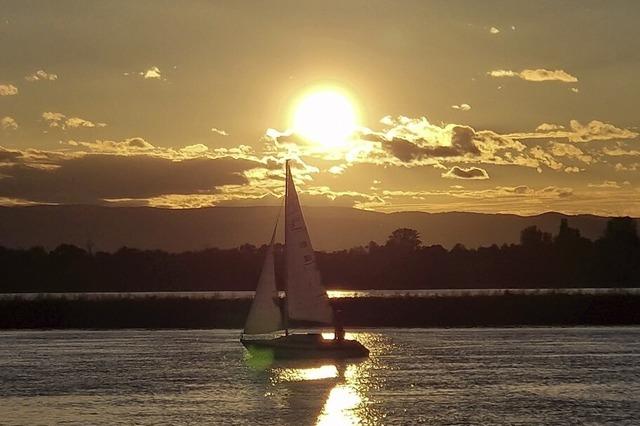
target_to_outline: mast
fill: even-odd
[[[283,253],[285,262],[284,263],[285,267],[284,282],[284,292],[285,296],[283,302],[283,312],[282,316],[283,324],[285,331],[285,336],[289,336],[288,323],[289,325],[288,304],[288,275],[286,272],[287,258],[287,239],[286,224],[287,208],[288,182],[290,170],[289,165],[289,159],[285,159],[285,191],[284,200],[285,222],[285,237],[284,248]]]

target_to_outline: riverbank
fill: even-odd
[[[346,326],[361,327],[450,327],[627,325],[640,324],[640,295],[630,294],[540,294],[536,295],[502,294],[490,295],[423,297],[349,297],[332,299],[332,304],[341,311]],[[132,328],[164,329],[169,328],[242,328],[251,302],[247,299],[215,299],[176,297],[149,297],[139,298],[83,298],[71,299],[48,297],[29,299],[16,298],[0,300],[0,329],[77,329],[84,328],[107,329]]]
[[[353,298],[398,298],[463,297],[517,295],[529,296],[550,295],[636,295],[640,296],[640,288],[580,287],[570,288],[510,288],[462,289],[458,288],[436,289],[385,289],[343,290],[331,289],[327,290],[327,294],[330,299]],[[154,291],[152,292],[84,292],[10,293],[0,293],[0,300],[21,299],[27,300],[48,298],[79,299],[100,299],[147,298],[151,297],[158,298],[222,299],[253,299],[255,291]],[[280,290],[280,297],[285,297],[284,292]]]

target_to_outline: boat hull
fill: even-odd
[[[273,356],[274,359],[336,359],[359,358],[368,357],[369,351],[366,347],[356,340],[347,340],[325,339],[319,334],[299,334],[297,335],[282,336],[274,339],[250,339],[242,338],[241,342],[250,353],[258,353],[263,354],[266,352]]]

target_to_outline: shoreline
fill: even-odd
[[[640,287],[571,287],[555,288],[551,287],[529,288],[510,288],[440,288],[418,289],[330,289],[326,291],[329,299],[357,298],[422,298],[447,297],[488,296],[519,295],[529,296],[542,295],[640,295]],[[90,299],[114,299],[175,298],[227,300],[252,300],[256,291],[248,290],[178,291],[138,291],[124,292],[118,291],[64,292],[34,292],[0,293],[0,300],[9,300],[16,299],[25,300],[48,299],[65,299],[69,300]],[[279,291],[279,295],[282,299],[285,295],[284,291]]]
[[[602,294],[598,295],[578,294],[546,294],[530,295],[504,294],[483,296],[385,297],[333,298],[331,304],[342,312],[345,327],[395,327],[402,328],[563,326],[615,326],[640,324],[640,294]],[[0,300],[0,329],[183,329],[242,328],[250,305],[251,299],[203,299],[179,297],[148,297],[139,298],[67,299],[60,298],[6,299]]]

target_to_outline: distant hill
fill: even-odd
[[[84,248],[91,239],[95,250],[113,251],[123,246],[145,249],[159,249],[176,252],[214,247],[227,248],[249,243],[256,245],[264,244],[270,236],[278,211],[278,207],[219,207],[178,210],[138,207],[50,206],[0,207],[0,246],[29,248],[38,245],[50,249],[67,242]],[[545,231],[556,234],[561,218],[568,218],[571,226],[579,228],[584,236],[594,240],[602,234],[608,218],[590,215],[569,216],[554,212],[528,217],[506,214],[487,214],[458,212],[436,213],[413,212],[383,213],[336,207],[305,207],[305,214],[316,250],[333,250],[365,245],[372,240],[382,244],[393,230],[404,226],[418,230],[425,245],[440,244],[449,248],[460,242],[469,248],[474,247],[518,242],[521,229],[534,224]]]

